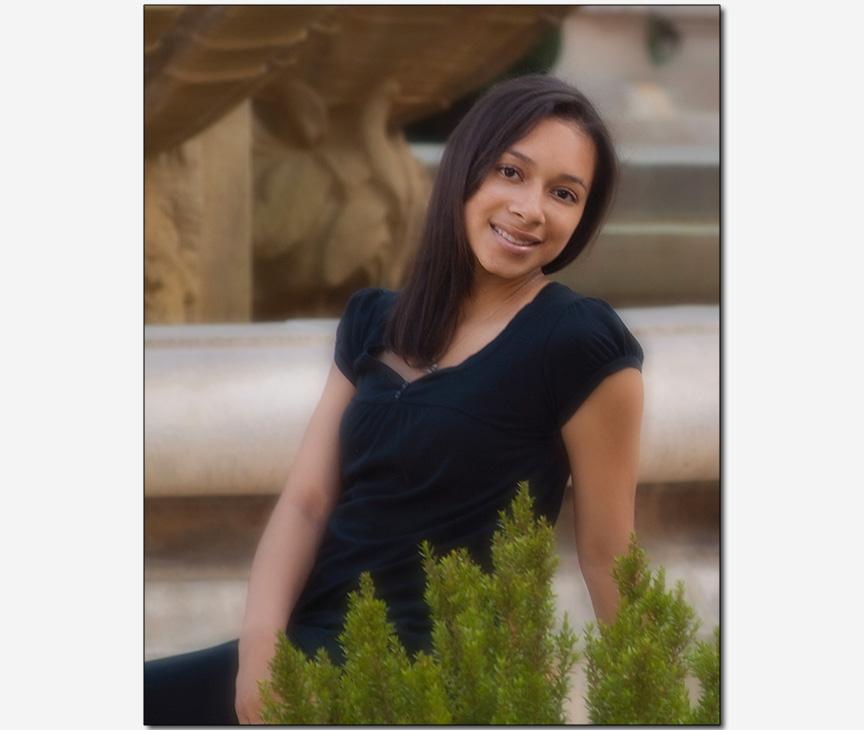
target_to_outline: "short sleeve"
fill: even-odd
[[[337,328],[334,360],[341,372],[355,385],[357,381],[356,366],[358,359],[363,355],[370,343],[370,338],[376,330],[380,328],[380,320],[379,304],[383,294],[383,289],[367,288],[354,293],[350,298]]]
[[[545,351],[544,363],[547,391],[552,411],[559,427],[565,424],[603,379],[619,370],[629,367],[642,368],[643,354],[641,346],[609,304],[598,298],[581,298],[569,305],[550,334]]]

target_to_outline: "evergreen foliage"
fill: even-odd
[[[608,625],[600,623],[587,625],[585,650],[588,693],[586,700],[591,723],[604,725],[695,724],[720,724],[719,684],[719,627],[714,628],[714,644],[693,640],[700,625],[694,611],[683,597],[683,584],[679,581],[672,591],[666,592],[665,572],[662,567],[652,576],[645,553],[632,536],[629,554],[618,559],[613,572],[621,595],[621,604],[616,620]],[[692,708],[685,680],[690,675],[699,681],[702,691],[698,705]]]
[[[362,575],[359,589],[351,595],[348,614],[339,641],[346,661],[336,666],[323,649],[311,661],[281,633],[272,667],[272,683],[261,683],[265,722],[277,724],[463,724],[561,724],[567,721],[563,709],[569,690],[570,672],[576,660],[576,637],[565,619],[555,632],[555,600],[551,584],[557,564],[552,527],[542,518],[535,518],[527,484],[522,483],[509,513],[503,513],[492,543],[493,572],[485,573],[463,549],[438,558],[427,543],[421,549],[427,580],[425,596],[432,616],[432,652],[409,657],[387,619],[385,604],[374,597],[374,586],[369,574]]]
[[[557,563],[552,529],[543,518],[535,519],[527,485],[522,483],[509,513],[503,513],[492,543],[492,572],[484,572],[463,549],[438,558],[427,542],[420,546],[427,580],[425,596],[432,618],[432,652],[409,656],[387,618],[387,605],[376,597],[373,582],[368,573],[361,576],[358,590],[351,594],[344,627],[339,639],[345,662],[334,664],[324,648],[311,660],[280,632],[276,656],[271,664],[272,682],[261,682],[264,721],[273,724],[408,724],[413,725],[564,724],[571,671],[577,659],[576,637],[565,618],[556,632],[552,582]],[[645,553],[632,535],[629,554],[617,560],[614,572],[622,602],[613,624],[588,624],[585,631],[587,690],[586,703],[591,723],[607,725],[720,724],[719,628],[715,626],[713,643],[694,640],[700,624],[693,609],[684,599],[681,581],[667,593],[663,567],[652,576]],[[702,685],[699,702],[692,706],[684,680],[690,675]]]

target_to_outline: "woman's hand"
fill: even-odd
[[[236,682],[235,710],[240,724],[263,724],[263,719],[261,715],[262,703],[259,682],[265,680],[269,681],[271,677],[269,664],[276,652],[276,633],[269,640],[265,637],[241,639],[238,646],[239,666]]]

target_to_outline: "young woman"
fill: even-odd
[[[612,621],[619,601],[611,572],[616,556],[626,553],[632,529],[642,407],[641,348],[608,304],[573,292],[545,276],[571,262],[596,235],[610,205],[617,174],[616,156],[607,129],[587,98],[554,77],[529,76],[502,83],[486,94],[453,132],[441,163],[415,263],[403,293],[368,288],[351,297],[338,330],[334,363],[294,465],[254,558],[240,640],[208,651],[147,663],[144,721],[149,724],[260,722],[258,681],[267,678],[278,628],[311,655],[322,645],[334,652],[348,596],[362,571],[369,571],[408,649],[428,647],[428,625],[423,599],[424,576],[417,547],[427,539],[440,555],[463,545],[485,563],[500,511],[508,507],[520,480],[528,480],[538,511],[555,521],[568,478],[574,482],[577,553],[597,618]]]

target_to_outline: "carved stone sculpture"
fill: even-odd
[[[395,82],[385,82],[366,97],[340,109],[330,110],[317,93],[298,81],[289,90],[285,104],[275,111],[259,103],[254,148],[254,175],[253,240],[255,260],[254,309],[257,318],[271,318],[287,312],[303,315],[328,314],[339,308],[352,291],[367,285],[398,286],[425,210],[431,184],[428,173],[411,154],[402,132],[387,130],[391,99],[397,89]],[[266,119],[279,121],[268,126]]]
[[[413,159],[401,129],[407,123],[444,108],[510,66],[559,24],[568,7],[520,6],[145,6],[145,315],[147,323],[164,323],[277,319],[306,314],[338,315],[348,294],[363,285],[398,286],[424,213],[430,182],[420,163]],[[235,138],[216,132],[230,111],[248,105],[249,144],[246,170],[236,159],[230,170],[204,164],[203,174],[177,163],[190,158],[189,141],[210,133],[236,158]],[[215,196],[192,189],[197,185],[220,186],[221,175],[241,179],[249,172],[248,190]],[[233,292],[230,304],[220,307],[212,302],[223,291]],[[212,142],[202,155],[222,156],[217,144]],[[214,212],[221,216],[219,225],[207,224]],[[248,300],[243,299],[242,277],[247,278]],[[189,229],[195,219],[202,228],[196,232]],[[233,251],[225,247],[230,233]]]
[[[201,187],[195,179],[196,163],[181,147],[145,161],[144,180],[144,216],[145,220],[144,241],[144,306],[147,320],[159,322],[181,322],[194,321],[193,310],[198,297],[197,286],[199,271],[196,259],[196,248],[199,243],[200,218],[202,214]]]

